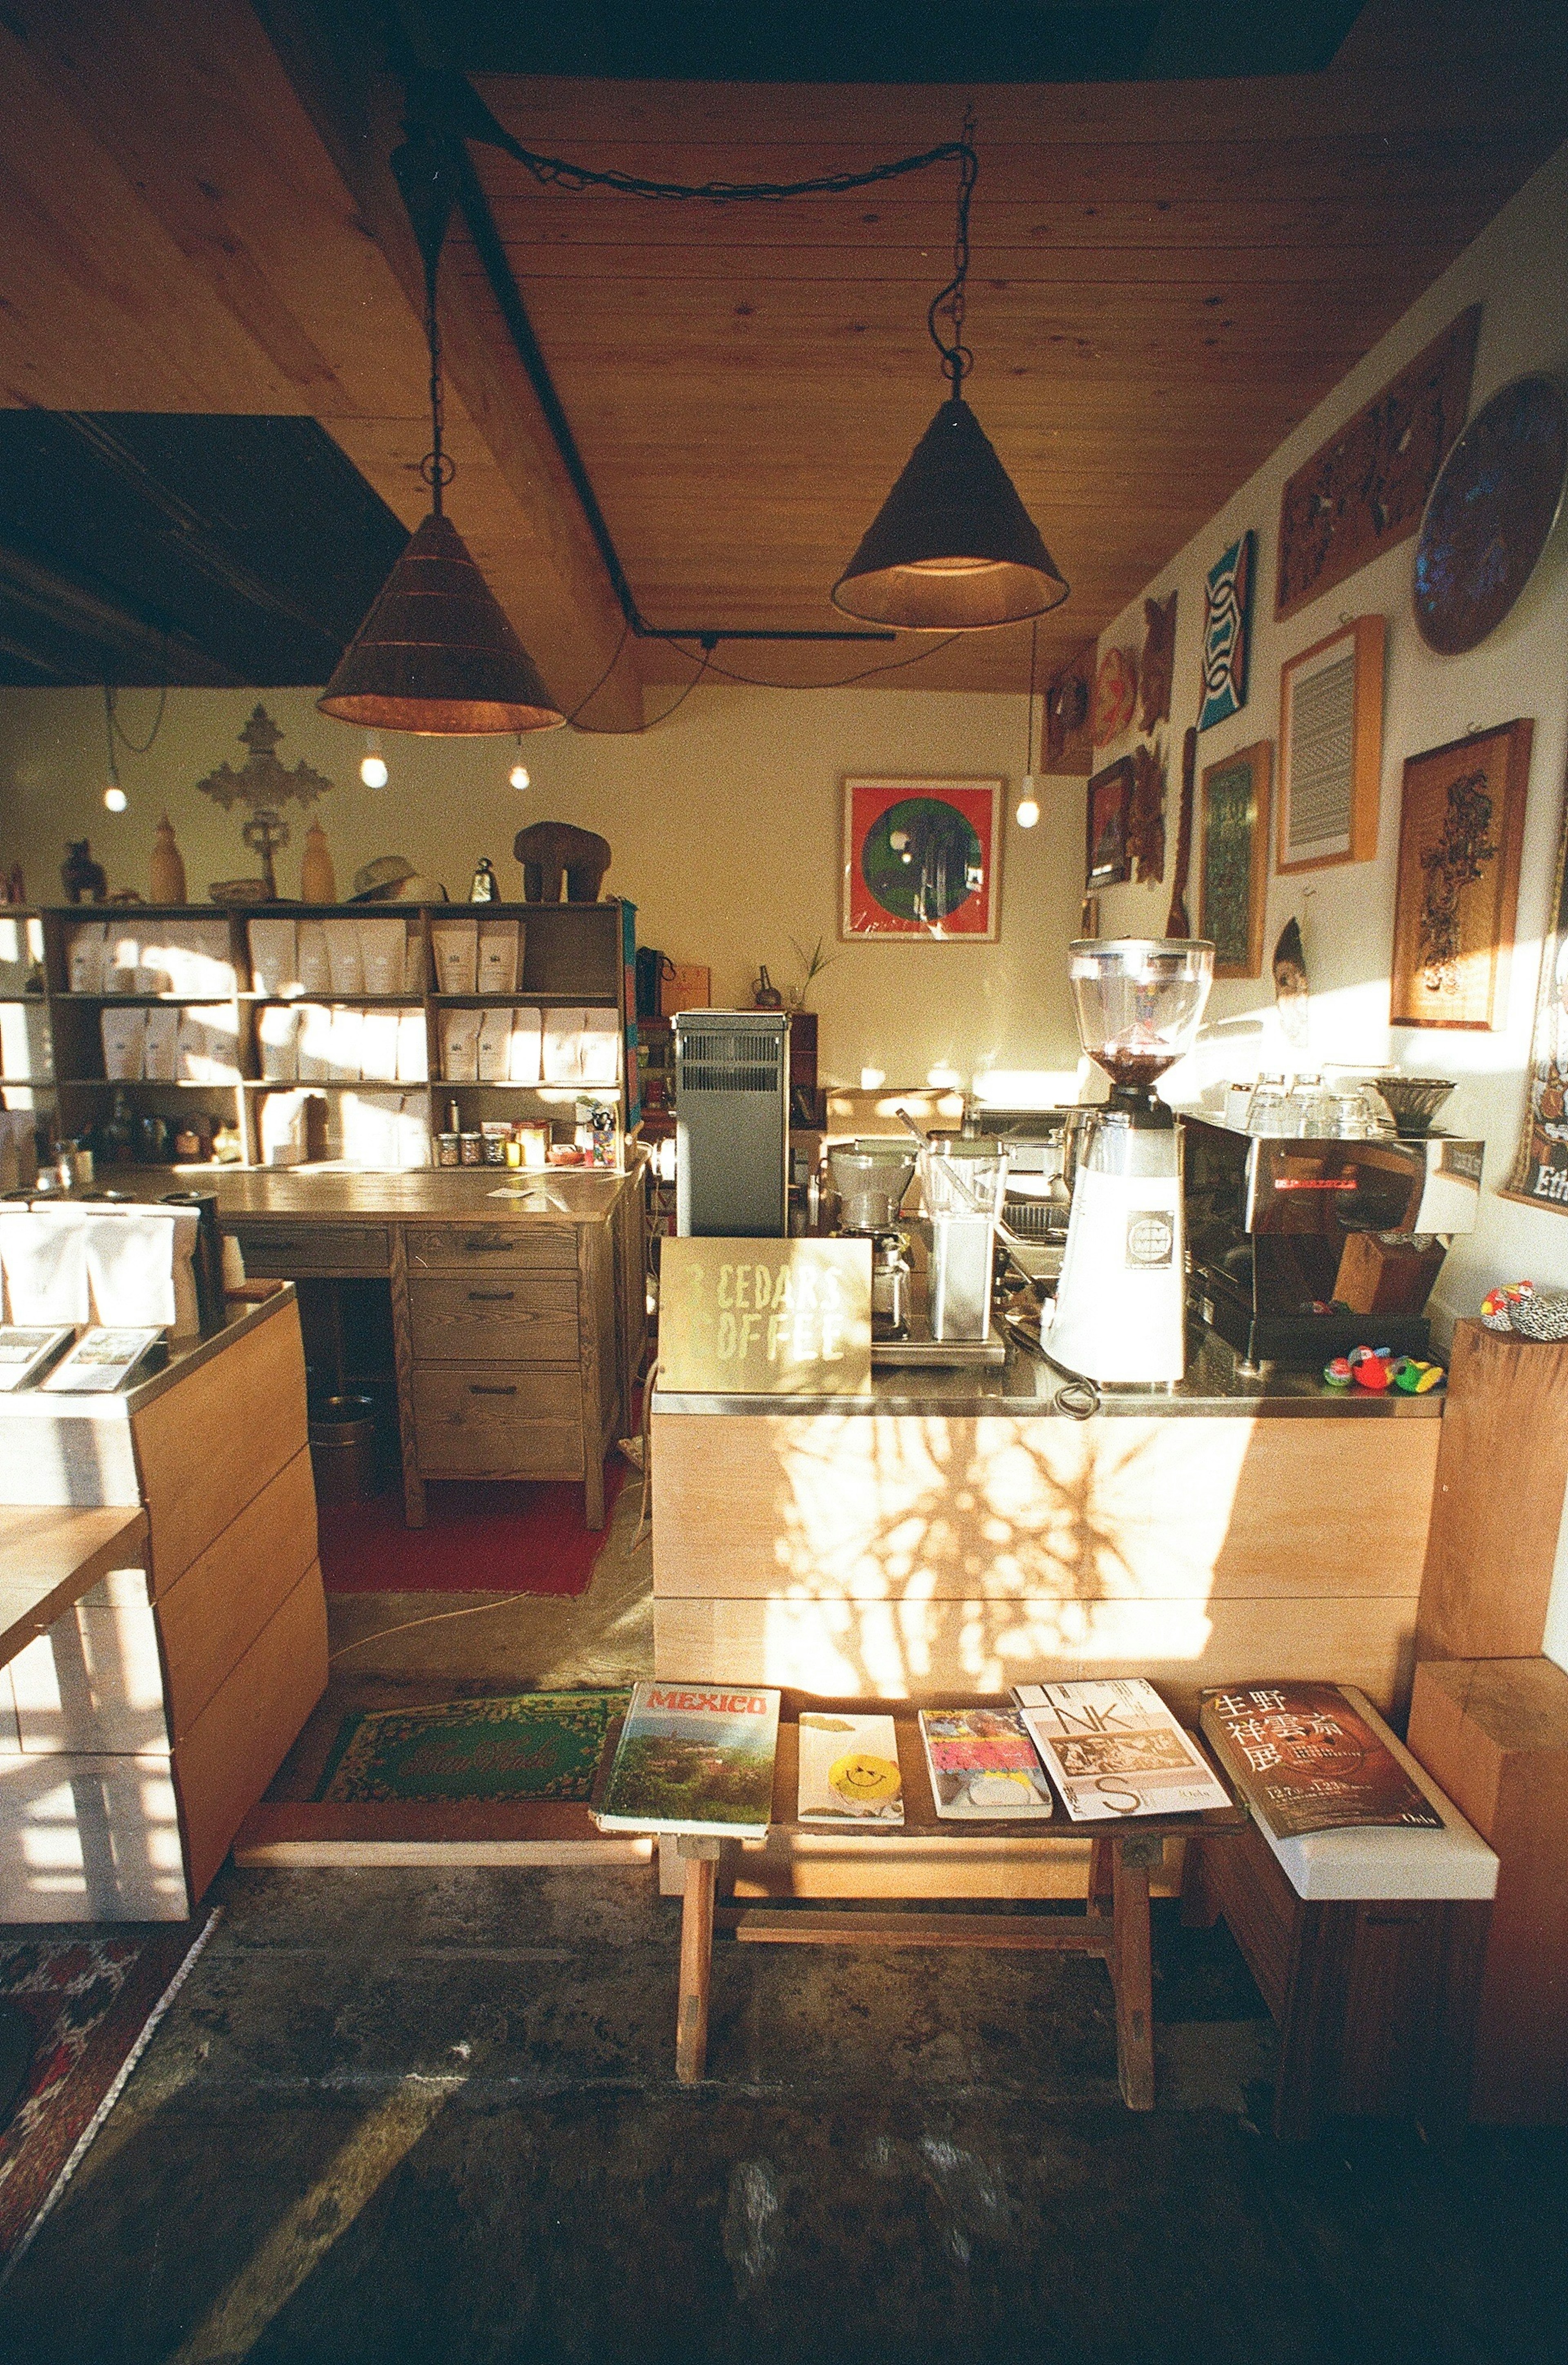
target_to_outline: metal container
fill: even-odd
[[[829,1172],[840,1204],[839,1228],[847,1233],[876,1235],[895,1229],[902,1202],[915,1171],[918,1151],[894,1138],[868,1138],[836,1145],[828,1150]]]
[[[912,1281],[908,1236],[894,1230],[878,1234],[873,1242],[871,1289],[872,1339],[879,1340],[901,1339],[908,1335]]]
[[[318,1503],[363,1502],[375,1492],[375,1400],[364,1395],[341,1395],[320,1398],[310,1406],[308,1432]]]

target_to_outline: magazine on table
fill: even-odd
[[[738,1837],[762,1836],[769,1828],[780,1694],[776,1688],[654,1680],[636,1683],[596,1820],[602,1829]]]
[[[904,1817],[895,1723],[892,1716],[803,1710],[799,1719],[799,1820],[827,1824],[902,1827]]]
[[[75,1339],[74,1326],[30,1327],[0,1324],[0,1392],[11,1392],[25,1387],[50,1366]]]
[[[1121,1677],[1014,1686],[1012,1693],[1072,1821],[1081,1821],[1193,1812],[1230,1806],[1230,1798],[1198,1747],[1146,1679]]]
[[[1355,1826],[1442,1829],[1442,1819],[1407,1775],[1343,1687],[1329,1683],[1278,1683],[1207,1688],[1201,1696],[1200,1726],[1247,1802],[1274,1838],[1283,1841],[1320,1831]]]
[[[120,1390],[147,1376],[155,1362],[166,1362],[163,1329],[156,1327],[123,1328],[93,1328],[86,1330],[71,1351],[41,1381],[43,1390],[63,1393],[109,1393]]]
[[[948,1820],[1048,1820],[1055,1810],[1048,1784],[1020,1713],[1016,1709],[935,1709],[920,1711],[919,1721],[937,1815]]]

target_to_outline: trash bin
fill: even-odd
[[[327,1395],[310,1404],[308,1431],[318,1504],[361,1502],[375,1493],[375,1426],[374,1399],[362,1394]]]

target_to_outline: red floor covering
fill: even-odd
[[[401,1492],[396,1488],[360,1504],[321,1506],[319,1512],[320,1557],[325,1588],[330,1593],[497,1590],[538,1596],[577,1597],[586,1591],[606,1531],[591,1532],[585,1526],[582,1485],[567,1482],[431,1482],[427,1488],[428,1524],[420,1530],[404,1525]],[[614,1456],[606,1465],[607,1518],[627,1474],[625,1463]]]

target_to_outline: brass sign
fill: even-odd
[[[859,1239],[666,1239],[661,1250],[658,1386],[670,1393],[837,1395],[865,1392],[870,1384],[870,1241]]]

